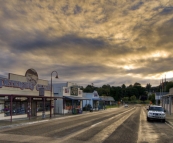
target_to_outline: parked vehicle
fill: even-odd
[[[158,120],[162,120],[160,121],[165,122],[166,114],[165,113],[166,111],[160,106],[154,105],[150,105],[148,109],[146,110],[148,110],[147,115],[147,121],[151,120],[155,120],[153,119]]]
[[[124,104],[124,107],[128,107],[128,104]]]

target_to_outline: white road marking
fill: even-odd
[[[95,124],[91,125],[91,127],[93,127],[101,123],[103,123],[101,122],[103,121],[99,122]]]
[[[134,113],[134,111],[132,112],[131,113],[124,116],[120,119],[110,125],[98,133],[92,138],[89,140],[91,142],[100,143],[104,141],[104,139],[105,141],[107,137],[108,138],[119,126],[126,120]]]

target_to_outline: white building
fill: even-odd
[[[60,97],[61,99],[56,100],[54,104],[55,112],[57,114],[61,114],[74,113],[72,114],[82,113],[83,102],[88,100],[89,102],[89,99],[82,96],[83,95],[83,91],[81,90],[80,89],[78,85],[74,83],[68,82],[67,83],[63,83],[53,84],[53,88],[54,96],[56,97]]]

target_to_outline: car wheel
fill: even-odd
[[[150,120],[147,116],[147,121],[151,121]]]
[[[165,119],[162,119],[163,124],[165,121]]]

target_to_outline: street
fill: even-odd
[[[172,143],[173,139],[173,128],[166,123],[158,121],[153,121],[147,122],[146,117],[146,108],[142,105],[137,105],[133,106],[131,105],[126,108],[123,107],[104,110],[96,112],[91,112],[87,114],[83,114],[66,117],[59,118],[39,123],[16,127],[10,129],[6,129],[0,130],[0,143],[16,143],[20,142],[35,143],[116,143],[148,143]]]

